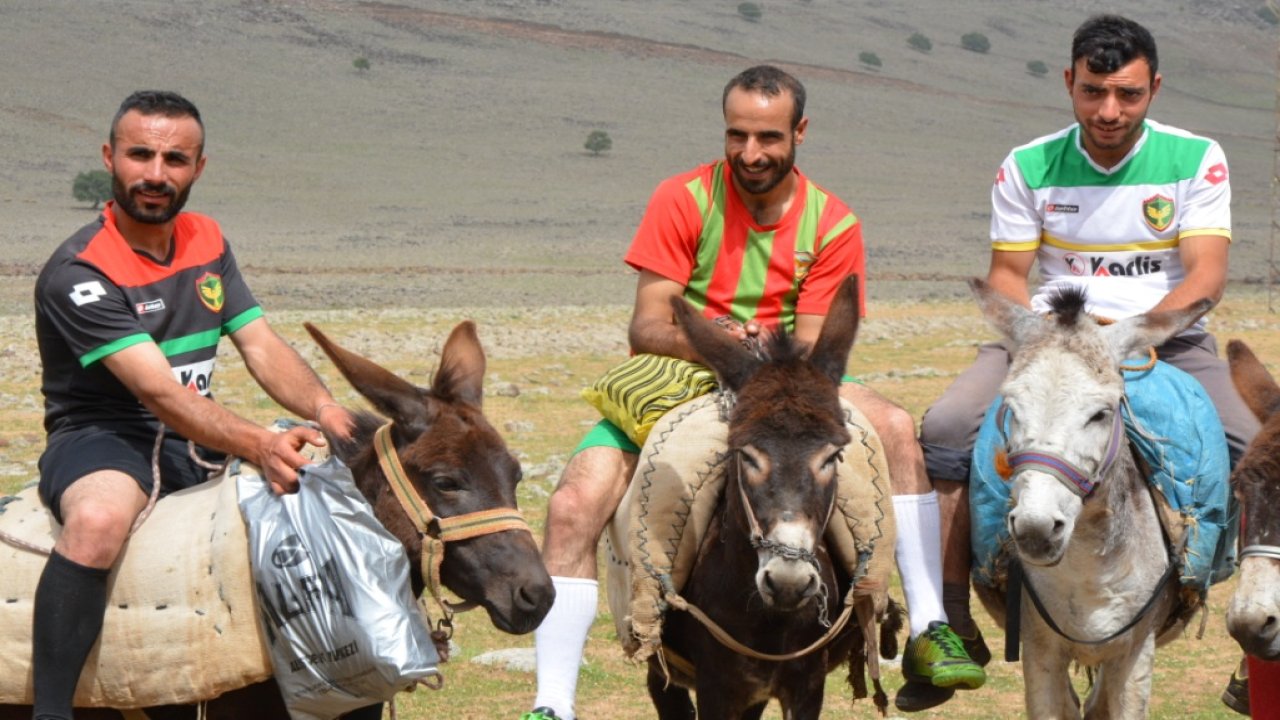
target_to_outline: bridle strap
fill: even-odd
[[[737,487],[749,527],[749,540],[752,547],[760,550],[764,550],[774,556],[789,560],[798,560],[806,562],[814,567],[819,569],[819,563],[816,554],[811,550],[775,542],[765,538],[744,487],[741,455],[743,450],[737,450]],[[823,529],[830,518],[834,509],[836,492],[833,492],[824,518]]]
[[[1240,550],[1237,556],[1237,562],[1238,562],[1250,557],[1260,557],[1274,559],[1280,559],[1280,546],[1261,544],[1246,545]]]
[[[380,466],[392,490],[404,511],[420,534],[422,542],[420,563],[424,584],[441,610],[443,617],[439,625],[451,629],[453,612],[469,610],[475,607],[475,603],[453,603],[443,598],[443,586],[440,579],[440,568],[444,559],[445,543],[460,541],[488,534],[511,530],[531,531],[520,512],[513,508],[496,508],[445,518],[436,516],[411,482],[399,459],[391,435],[392,422],[387,422],[374,433],[374,448]]]
[[[1010,479],[1021,472],[1032,469],[1051,475],[1082,499],[1090,496],[1097,486],[1097,480],[1092,478],[1075,465],[1058,454],[1042,451],[1030,450],[1007,455],[1007,459],[1012,472]],[[1106,475],[1117,458],[1122,445],[1123,433],[1123,419],[1119,406],[1113,414],[1113,425],[1106,452],[1093,478],[1100,478]],[[1003,418],[1007,405],[1000,408],[1000,419],[999,426],[1003,428]]]

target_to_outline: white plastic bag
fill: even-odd
[[[354,486],[351,470],[334,457],[319,465],[307,465],[299,471],[301,489],[295,494],[276,496],[262,476],[241,474],[238,480],[239,504],[248,528],[252,570],[257,592],[259,619],[270,647],[274,673],[290,713],[295,720],[329,720],[353,709],[387,700],[416,681],[438,673],[439,657],[409,589],[408,563],[403,546],[378,523],[369,504]]]

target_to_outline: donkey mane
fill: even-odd
[[[780,330],[772,334],[763,347],[763,353],[768,360],[759,367],[753,376],[750,387],[739,393],[729,445],[736,447],[751,444],[759,438],[789,437],[800,442],[846,435],[834,384],[830,395],[814,393],[814,381],[832,382],[808,364],[809,345]]]
[[[1083,288],[1075,287],[1066,287],[1055,290],[1048,299],[1052,315],[1061,327],[1072,327],[1077,324],[1086,306],[1086,293]]]
[[[374,433],[387,420],[367,411],[360,410],[353,412],[355,426],[350,438],[346,440],[337,439],[326,436],[333,454],[349,466],[353,466],[358,460],[362,453],[372,453],[372,444],[371,439]]]

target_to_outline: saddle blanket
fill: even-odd
[[[225,692],[272,677],[267,645],[260,631],[250,570],[247,532],[237,503],[236,478],[229,472],[213,480],[163,497],[127,544],[109,579],[109,603],[101,636],[87,660],[75,696],[76,706],[130,709],[211,699]],[[32,702],[31,637],[34,593],[47,556],[0,541],[0,699],[0,703],[28,705]],[[41,548],[52,548],[61,530],[32,487],[0,500],[0,531]],[[244,463],[242,472],[256,474],[258,470]]]
[[[609,545],[608,595],[619,638],[629,658],[644,661],[659,649],[668,596],[677,595],[689,576],[701,542],[724,487],[728,451],[727,396],[716,391],[674,408],[657,422],[642,449],[631,484],[606,532]],[[875,618],[882,618],[888,605],[888,580],[893,569],[896,532],[889,477],[880,440],[857,408],[842,402],[851,439],[838,472],[839,485],[835,508],[825,535],[829,553],[850,573],[859,602],[872,602]]]
[[[1125,386],[1129,408],[1122,410],[1126,435],[1151,469],[1150,482],[1173,548],[1179,548],[1180,576],[1184,589],[1191,589],[1203,596],[1209,586],[1227,578],[1233,573],[1240,512],[1228,484],[1230,470],[1225,432],[1210,398],[1196,378],[1160,360],[1151,369],[1125,372]],[[970,480],[971,531],[974,562],[973,581],[991,587],[1003,587],[1005,569],[1000,557],[1012,547],[1005,519],[1009,508],[1010,485],[996,470],[995,457],[1004,448],[1006,427],[998,427],[998,411],[1003,399],[998,396],[987,412],[974,449]]]

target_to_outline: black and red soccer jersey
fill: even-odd
[[[132,249],[118,231],[110,203],[98,219],[78,231],[55,251],[39,275],[35,290],[37,339],[43,367],[42,390],[45,400],[45,427],[48,432],[91,424],[137,421],[154,422],[155,418],[101,362],[104,357],[141,342],[155,342],[166,356],[179,382],[196,392],[209,396],[218,341],[263,314],[240,274],[233,255],[215,220],[189,211],[177,215],[169,257],[159,260]]]

